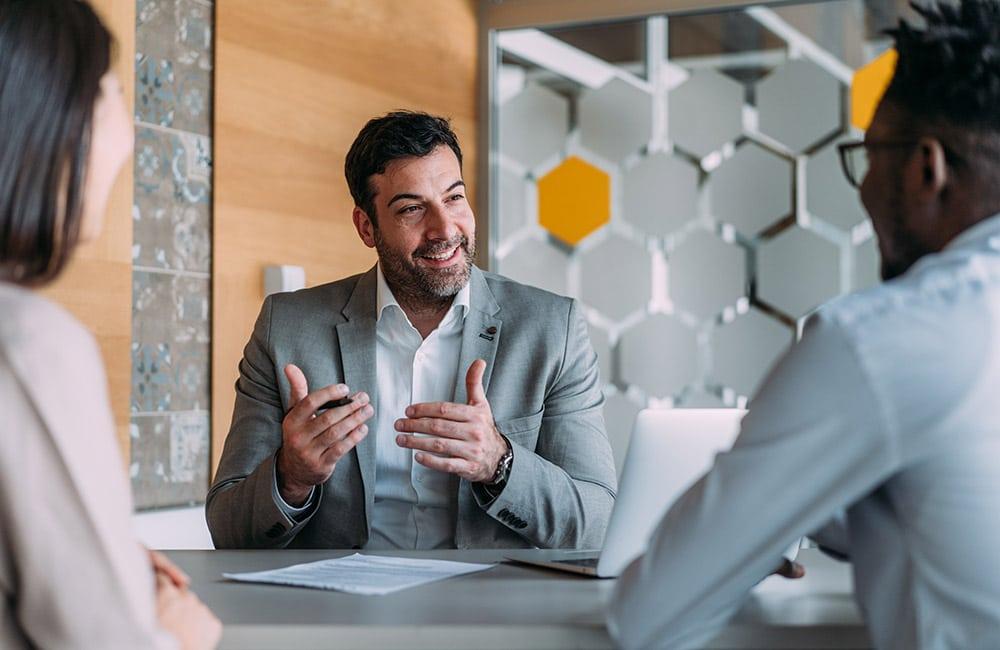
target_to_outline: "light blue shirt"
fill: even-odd
[[[628,568],[617,585],[608,620],[613,635],[623,647],[692,647],[708,641],[737,609],[752,586],[778,566],[783,548],[797,537],[815,531],[846,508],[846,523],[813,535],[852,558],[857,601],[878,648],[987,648],[1000,644],[1000,215],[967,229],[942,252],[924,257],[899,279],[829,303],[810,321],[802,340],[778,364],[755,397],[733,450],[719,455],[712,470],[672,507],[654,534],[648,552]]]

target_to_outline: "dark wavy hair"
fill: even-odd
[[[970,130],[1000,133],[1000,2],[996,0],[963,0],[957,4],[934,4],[924,7],[911,2],[911,7],[926,21],[926,28],[919,29],[902,19],[897,28],[885,31],[894,39],[899,56],[896,70],[884,97],[888,101],[906,110],[913,118],[926,123],[942,123]]]
[[[349,189],[355,204],[363,210],[376,228],[377,221],[374,203],[375,192],[370,181],[373,175],[384,173],[388,164],[397,159],[426,156],[439,146],[446,145],[454,152],[461,169],[462,155],[457,137],[452,130],[448,119],[414,111],[394,111],[383,116],[369,120],[359,133],[348,152],[345,162],[345,175]]]
[[[24,285],[42,284],[56,277],[65,266],[79,236],[85,178],[94,106],[100,92],[100,81],[110,67],[114,39],[87,3],[76,0],[0,0],[0,279]]]

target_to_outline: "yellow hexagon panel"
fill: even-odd
[[[865,131],[870,125],[877,107],[893,76],[898,58],[898,52],[894,49],[889,49],[881,55],[856,71],[853,77],[851,88],[851,125]]]
[[[610,218],[610,202],[611,182],[607,174],[579,157],[574,156],[568,158],[538,181],[539,223],[555,237],[569,245],[574,246],[607,223]]]

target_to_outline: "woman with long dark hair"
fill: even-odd
[[[163,556],[142,550],[130,529],[131,498],[115,438],[103,366],[94,338],[66,311],[32,291],[60,275],[78,243],[98,237],[109,192],[132,147],[132,125],[118,79],[110,69],[112,38],[90,7],[78,0],[0,0],[0,648],[208,648],[215,645],[222,630],[217,620],[188,588],[187,578]]]

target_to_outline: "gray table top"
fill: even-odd
[[[330,591],[227,581],[221,573],[259,571],[347,555],[356,551],[283,550],[279,551],[168,551],[168,555],[192,577],[192,587],[224,624],[223,648],[327,648],[331,647],[484,648],[611,648],[603,617],[614,582],[503,562],[505,557],[548,557],[558,552],[535,550],[483,550],[375,553],[408,557],[422,557],[472,562],[502,562],[491,570],[438,582],[384,596],[362,596]],[[760,585],[736,617],[712,645],[719,647],[866,647],[869,642],[852,596],[849,566],[836,563],[815,550],[803,550],[799,558],[807,567],[807,577],[796,582],[772,577]]]

